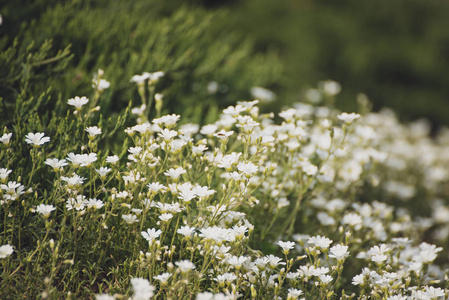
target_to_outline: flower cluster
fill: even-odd
[[[2,208],[20,210],[22,206],[42,216],[34,221],[45,227],[44,234],[24,261],[41,260],[48,256],[54,266],[73,264],[87,267],[104,277],[95,281],[98,289],[123,298],[128,294],[134,299],[236,299],[240,297],[256,299],[331,299],[346,298],[369,299],[435,299],[447,296],[444,265],[435,263],[449,241],[449,212],[447,183],[449,179],[448,133],[443,133],[435,140],[430,140],[425,123],[401,125],[391,112],[348,114],[333,109],[300,103],[279,113],[279,123],[273,114],[261,114],[256,100],[227,107],[216,122],[201,126],[183,122],[179,114],[164,115],[147,122],[146,103],[132,110],[139,117],[137,125],[124,129],[128,137],[120,153],[112,154],[99,151],[97,145],[103,137],[101,129],[77,115],[85,145],[65,152],[49,152],[47,157],[40,146],[51,141],[41,133],[29,133],[24,140],[32,146],[33,173],[38,162],[52,177],[52,184],[44,191],[38,185],[35,193],[24,191],[32,186],[20,183],[20,176],[7,168],[0,168]],[[153,91],[163,72],[135,75],[131,80],[141,89],[146,81]],[[341,90],[338,84],[328,81],[318,93],[318,97],[333,97]],[[13,261],[15,245],[0,246],[0,259]],[[67,102],[80,111],[89,99],[76,97]],[[109,86],[97,78],[93,85],[98,93]],[[96,299],[114,299],[110,294],[98,294]],[[6,135],[0,140],[7,146],[12,135]],[[64,281],[69,271],[61,271],[60,280]],[[5,213],[5,223],[12,218]],[[50,276],[57,276],[55,266]],[[449,257],[440,257],[446,264]]]

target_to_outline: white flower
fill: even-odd
[[[307,175],[311,176],[314,176],[318,171],[318,167],[312,164],[307,164],[304,168],[303,166],[303,170]]]
[[[186,273],[194,269],[195,269],[195,265],[191,262],[187,260],[181,260],[183,261],[179,261],[175,262],[175,265],[177,265],[181,271],[182,273]]]
[[[376,263],[380,263],[386,261],[388,258],[388,256],[383,254],[375,254],[371,256],[371,261],[375,262]]]
[[[131,80],[129,81],[137,83],[139,85],[143,84],[145,80],[149,78],[151,73],[145,72],[141,75],[136,75],[132,76]]]
[[[187,123],[182,125],[181,125],[178,131],[179,131],[180,134],[190,137],[191,136],[199,131],[199,124]]]
[[[352,284],[355,285],[361,285],[363,284],[365,279],[364,280],[364,276],[363,274],[359,274],[355,276],[354,276],[352,280]]]
[[[178,135],[177,131],[173,130],[170,130],[166,128],[165,128],[158,133],[158,136],[162,138],[163,140],[167,142]]]
[[[292,288],[289,288],[288,291],[287,299],[292,300],[298,299],[299,296],[303,294],[304,293],[300,290]]]
[[[222,140],[225,140],[226,139],[234,133],[234,131],[228,131],[222,130],[218,132],[213,134],[213,136],[214,136]]]
[[[444,249],[440,247],[436,247],[435,245],[422,242],[419,246],[420,249],[419,254],[413,257],[413,260],[417,262],[427,263],[431,262],[436,259],[437,255],[437,253],[443,250]]]
[[[355,213],[349,213],[345,215],[344,216],[341,222],[343,225],[348,224],[346,225],[352,226],[357,229],[360,229],[362,225],[362,220],[361,216]]]
[[[162,71],[156,71],[158,72],[148,73],[149,83],[150,84],[154,84],[158,82],[160,78],[161,78],[166,74]]]
[[[253,97],[261,101],[262,102],[271,102],[275,100],[276,98],[276,94],[270,90],[267,89],[262,87],[256,87],[258,86],[251,88],[250,92]]]
[[[119,161],[119,157],[116,155],[112,155],[114,156],[109,156],[106,158],[106,162],[109,163],[115,164]]]
[[[146,109],[146,105],[144,104],[143,103],[140,107],[136,107],[131,110],[131,113],[136,115],[141,116],[143,115]]]
[[[9,134],[4,133],[2,137],[0,137],[0,142],[7,146],[8,145],[9,145],[11,137],[12,137],[12,133],[7,133]]]
[[[283,253],[287,255],[291,249],[293,249],[295,247],[295,243],[290,241],[285,242],[281,241],[278,241],[277,244],[283,249]]]
[[[227,108],[223,110],[223,114],[232,116],[233,117],[237,117],[241,113],[247,111],[247,108],[242,105],[237,105],[234,107],[235,106],[230,106]]]
[[[117,299],[113,296],[111,296],[107,294],[98,294],[95,296],[95,300],[114,300]]]
[[[195,230],[195,227],[191,227],[187,225],[180,227],[177,231],[177,233],[183,235],[187,238],[191,237],[193,234]]]
[[[93,81],[92,87],[98,89],[99,91],[103,91],[108,88],[110,87],[110,82],[104,79],[99,79],[101,80],[95,79]]]
[[[99,200],[95,198],[90,198],[86,203],[87,207],[90,208],[99,209],[104,206],[104,205],[103,201]]]
[[[246,263],[249,258],[245,256],[236,256],[232,255],[228,257],[226,261],[229,265],[233,266],[234,268],[238,270]]]
[[[155,182],[153,183],[149,183],[147,186],[149,190],[150,191],[156,193],[160,191],[160,192],[165,193],[167,189],[167,187],[162,184],[159,183],[159,182]]]
[[[80,98],[81,97],[76,96],[75,98],[72,98],[68,100],[67,104],[73,106],[77,109],[75,110],[81,110],[83,105],[87,104],[89,101],[89,99],[88,98],[84,96]]]
[[[44,218],[48,218],[50,215],[50,213],[56,209],[53,205],[49,205],[41,204],[36,207],[36,211],[43,215]]]
[[[332,257],[337,259],[338,260],[342,260],[348,256],[349,254],[348,250],[348,246],[347,246],[339,244],[330,248],[330,253],[329,257]]]
[[[439,288],[436,288],[432,286],[426,286],[425,289],[425,291],[430,298],[431,299],[435,299],[440,297],[444,297],[445,295],[445,290],[442,289],[438,287]]]
[[[100,169],[96,169],[97,174],[98,173],[101,178],[105,178],[107,174],[108,173],[112,170],[111,169],[106,167],[100,167]]]
[[[271,254],[265,257],[268,259],[268,263],[270,267],[270,268],[274,269],[275,268],[279,265],[284,265],[287,263],[283,262],[282,263],[282,259]]]
[[[48,158],[47,160],[46,158],[45,164],[46,164],[52,167],[55,172],[59,171],[63,169],[63,167],[68,165],[67,161],[65,159],[59,160],[55,158],[51,159],[52,158]]]
[[[257,172],[258,170],[258,166],[257,166],[252,163],[244,163],[242,162],[238,164],[237,169],[242,172],[248,176],[249,176]]]
[[[233,273],[223,273],[225,274],[217,275],[217,277],[213,279],[219,283],[231,283],[237,279],[237,276]]]
[[[219,168],[223,168],[229,171],[232,169],[233,165],[237,164],[240,157],[243,154],[239,153],[232,152],[231,154],[228,154],[222,157],[220,163],[217,165]],[[244,168],[243,164],[242,167]]]
[[[344,112],[340,114],[336,117],[340,120],[349,125],[350,124],[355,120],[359,118],[360,118],[360,114],[355,113],[351,113],[349,114]]]
[[[332,280],[333,279],[332,276],[328,275],[319,275],[319,278],[322,284],[326,285],[330,283]]]
[[[131,283],[134,293],[132,300],[148,300],[155,295],[154,294],[155,287],[151,285],[147,279],[141,278],[133,278],[131,279]]]
[[[12,171],[5,168],[0,168],[0,180],[4,182],[4,180],[5,182],[8,176]]]
[[[126,223],[130,225],[135,223],[139,221],[137,218],[137,216],[130,214],[126,215],[122,215],[122,217]]]
[[[151,229],[147,229],[147,231],[142,231],[141,234],[149,243],[151,245],[155,239],[159,237],[162,232],[159,228],[159,230],[152,228]]]
[[[14,251],[13,247],[11,245],[7,244],[5,245],[0,246],[0,258],[6,258],[6,257],[11,255]]]
[[[331,80],[327,80],[327,81],[322,82],[323,86],[323,92],[328,95],[330,96],[334,96],[341,92],[341,85],[337,82]]]
[[[164,176],[165,175],[172,178],[173,179],[177,180],[180,176],[181,175],[186,173],[186,171],[181,167],[179,167],[175,169],[171,168],[168,170],[164,172]]]
[[[285,121],[289,122],[293,121],[296,115],[297,111],[296,109],[292,108],[279,112],[279,117],[283,118]]]
[[[3,189],[5,192],[4,196],[3,194],[3,199],[7,201],[12,201],[16,200],[19,196],[25,193],[25,187],[19,183],[17,183],[14,181],[9,181],[6,185],[1,183],[0,188]]]
[[[168,115],[160,117],[160,118],[155,119],[154,118],[152,122],[159,125],[162,124],[163,124],[168,127],[172,127],[172,126],[176,125],[180,118],[180,115],[172,114],[173,115]]]
[[[309,244],[312,244],[321,249],[324,250],[328,248],[332,242],[332,240],[331,240],[326,237],[323,237],[319,235],[318,236],[310,237],[308,241]]]
[[[78,166],[85,167],[89,166],[94,162],[97,160],[97,154],[95,153],[83,154],[79,154],[69,153],[67,156],[67,160],[69,160],[74,166]]]
[[[87,203],[87,200],[84,199],[87,198],[83,195],[77,195],[76,198],[69,198],[66,203],[66,207],[68,211],[69,210],[76,209],[78,211],[83,211]]]
[[[200,155],[201,155],[209,148],[205,145],[201,144],[197,146],[192,146],[192,152],[195,156]]]
[[[88,132],[89,136],[90,140],[91,139],[95,138],[95,136],[100,134],[102,133],[101,128],[99,128],[96,126],[92,126],[85,128],[85,131]]]
[[[173,274],[166,272],[168,273],[163,273],[159,275],[152,277],[155,279],[161,282],[162,285],[165,285],[168,281],[168,280],[172,275]]]
[[[182,200],[187,203],[189,202],[197,196],[197,195],[193,190],[187,189],[181,189],[180,191],[178,187],[179,192],[178,197],[178,198]]]
[[[166,222],[173,218],[173,215],[170,213],[163,213],[165,214],[161,214],[159,217],[160,220],[164,222]]]
[[[75,174],[71,177],[69,177],[61,176],[61,179],[67,183],[69,187],[73,187],[78,185],[82,185],[84,180],[87,179],[79,176],[80,175]]]
[[[367,254],[372,256],[375,255],[382,255],[391,250],[385,245],[387,244],[381,244],[380,246],[376,245],[370,248],[370,249],[367,253]]]
[[[203,126],[200,131],[201,134],[209,136],[213,135],[213,133],[215,133],[218,128],[218,126],[213,124],[209,124],[204,126]]]
[[[25,141],[29,144],[31,144],[38,147],[39,146],[50,141],[50,137],[44,137],[45,133],[41,133],[37,132],[39,133],[28,133],[25,138],[26,138]]]
[[[255,122],[253,118],[250,116],[239,116],[241,115],[237,116],[237,121],[240,123],[235,126],[238,127],[242,128],[246,131],[248,132],[252,131],[254,127],[259,125],[259,123]]]

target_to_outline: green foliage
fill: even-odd
[[[53,105],[58,101],[90,94],[89,85],[95,72],[100,68],[105,70],[105,78],[111,82],[111,89],[104,94],[102,107],[106,114],[118,112],[128,104],[129,99],[136,98],[137,93],[134,83],[129,82],[132,75],[163,70],[166,74],[157,89],[164,94],[165,107],[171,112],[183,113],[199,122],[215,106],[224,107],[240,99],[249,97],[249,87],[259,85],[266,86],[276,84],[280,79],[282,68],[275,52],[255,53],[253,42],[240,32],[230,31],[217,25],[222,24],[228,13],[222,10],[210,11],[196,7],[183,6],[175,10],[168,5],[161,5],[156,1],[69,1],[50,5],[36,5],[39,13],[34,12],[26,23],[13,13],[16,3],[9,4],[3,17],[6,25],[13,23],[23,26],[17,37],[9,34],[2,44],[10,46],[2,56],[10,56],[19,51],[14,62],[0,64],[1,70],[18,69],[29,62],[24,58],[31,50],[22,51],[16,50],[24,45],[44,45],[30,64],[36,71],[29,76],[24,69],[22,78],[38,78],[52,88]],[[42,59],[42,64],[62,60],[58,65],[53,65],[45,72],[36,68],[36,59]],[[28,92],[36,97],[47,90],[30,82]],[[37,55],[49,55],[50,44],[46,39],[53,39],[53,49],[65,49],[44,60]],[[217,81],[222,87],[215,93],[208,93],[207,86],[210,81]],[[2,96],[7,104],[15,103],[18,93]],[[15,73],[4,71],[5,81],[11,81]],[[71,57],[70,63],[61,57]],[[68,55],[69,47],[73,56]],[[55,76],[47,71],[60,74]]]

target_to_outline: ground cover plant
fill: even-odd
[[[0,229],[1,295],[6,298],[135,299],[441,299],[448,295],[447,250],[449,240],[448,165],[449,131],[444,131],[435,139],[430,139],[427,123],[400,124],[392,111],[370,112],[370,102],[363,96],[359,97],[359,113],[345,113],[325,105],[333,102],[340,90],[339,83],[324,81],[303,101],[277,114],[259,112],[259,100],[241,101],[224,109],[218,119],[208,124],[194,124],[177,114],[163,114],[164,96],[158,89],[158,81],[163,80],[165,72],[147,72],[129,77],[140,97],[116,119],[103,117],[102,99],[110,85],[105,72],[99,69],[93,77],[91,95],[75,95],[65,101],[65,113],[58,115],[54,112],[43,117],[32,111],[26,119],[18,118],[3,129],[0,141],[1,218]],[[115,138],[115,147],[109,146]]]

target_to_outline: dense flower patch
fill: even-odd
[[[447,181],[449,177],[449,133],[430,140],[425,123],[401,125],[391,112],[347,114],[331,108],[300,103],[276,115],[259,113],[258,100],[241,102],[226,108],[216,123],[203,125],[183,123],[180,115],[160,115],[164,97],[154,91],[154,83],[164,74],[160,72],[134,76],[143,104],[131,110],[137,117],[137,124],[123,129],[128,136],[120,153],[109,153],[97,145],[104,136],[102,124],[91,124],[92,116],[99,111],[101,92],[110,86],[100,72],[95,81],[95,104],[90,106],[88,97],[76,97],[66,101],[72,112],[66,118],[82,125],[80,146],[75,150],[46,151],[55,138],[43,132],[31,132],[24,136],[6,132],[1,136],[3,164],[13,152],[10,141],[16,139],[28,144],[33,165],[25,183],[12,162],[0,169],[3,227],[1,237],[2,291],[22,290],[27,281],[40,280],[41,289],[26,292],[43,298],[72,297],[95,297],[99,299],[238,299],[438,299],[447,296],[447,277],[445,268],[449,258],[441,246],[447,246],[449,231],[449,214]],[[313,91],[317,97],[328,98],[337,95],[340,87],[334,83],[326,84],[331,87]],[[32,181],[38,172],[48,172],[50,184]],[[154,105],[158,118],[147,120]]]

